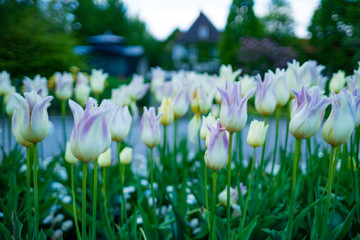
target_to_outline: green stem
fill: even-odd
[[[287,117],[286,132],[285,141],[284,152],[286,156],[287,147],[288,143],[289,129],[290,118],[291,108],[291,101],[288,101],[287,113]]]
[[[227,239],[230,240],[230,201],[230,194],[231,176],[231,169],[232,151],[232,146],[233,134],[234,133],[230,132],[229,139],[228,158],[228,165],[227,184]]]
[[[266,138],[262,149],[261,159],[260,170],[260,174],[258,175],[262,175],[262,173],[264,166],[264,160],[265,152],[266,142]],[[268,117],[264,117],[264,126],[266,126]]]
[[[11,151],[11,122],[12,124],[11,119],[12,119],[11,116],[8,116],[8,140],[9,154]],[[4,130],[5,132],[5,129]]]
[[[98,168],[98,159],[95,159],[94,164],[94,179],[93,202],[93,208],[92,225],[92,240],[95,240],[96,236],[96,222],[97,204],[97,182],[98,176],[97,172]]]
[[[31,240],[31,231],[32,233],[31,224],[32,215],[31,212],[31,190],[30,192],[31,186],[31,163],[32,151],[32,147],[27,147],[27,201],[28,223],[28,240]]]
[[[76,207],[76,203],[74,187],[74,164],[71,164],[71,180],[72,196],[73,212],[74,216],[74,220],[76,228],[76,235],[78,240],[82,239],[81,238],[80,232],[77,219]]]
[[[313,180],[314,182],[313,174],[313,170],[312,165],[313,167],[312,159],[311,142],[311,138],[308,138],[306,141],[307,145],[307,149],[309,156],[308,155],[309,162],[307,166],[310,170],[310,179],[309,177],[310,185],[310,189],[308,199],[309,203],[312,203],[314,201],[313,192]]]
[[[164,125],[163,128],[163,142],[162,157],[162,163],[164,167],[166,163],[167,163],[166,160],[166,132],[167,126]]]
[[[89,163],[85,162],[83,164],[82,189],[82,239],[85,240],[87,239],[86,232],[86,186],[87,168],[88,164]]]
[[[329,207],[331,194],[332,184],[332,176],[333,168],[337,168],[336,167],[334,164],[334,154],[336,147],[332,146],[331,149],[331,153],[329,165],[328,179],[327,190],[327,195],[326,204],[324,212],[324,216],[321,229],[321,235],[320,239],[323,240],[325,239],[326,232],[327,230],[327,224],[326,224],[329,211]]]
[[[173,170],[173,175],[175,179],[174,184],[174,189],[178,189],[176,188],[177,180],[177,128],[178,120],[179,119],[175,118],[174,123],[174,153]]]
[[[124,185],[125,173],[125,169],[126,165],[122,165],[121,168],[121,193],[122,209],[122,216],[123,224],[125,225],[127,221],[127,215],[126,206],[125,197],[123,191]]]
[[[3,131],[2,132],[2,143],[5,148],[5,105],[6,107],[5,100],[5,96],[4,96],[2,97],[1,98],[2,102],[1,103],[1,113],[2,127]]]
[[[215,171],[213,171],[213,188],[212,205],[212,216],[210,232],[210,238],[208,239],[212,240],[214,236],[215,232],[214,231],[214,227],[215,213],[216,197],[216,184],[217,172]]]
[[[240,130],[237,134],[238,144],[237,144],[239,152],[239,157],[240,169],[240,173],[242,170],[242,159],[243,161],[242,152],[242,145],[241,132]]]
[[[34,186],[35,212],[35,228],[36,240],[38,239],[39,235],[39,212],[38,187],[37,168],[37,145],[35,142],[33,145],[33,155],[34,173]]]
[[[64,149],[66,146],[66,140],[67,142],[66,133],[66,118],[65,120],[66,114],[66,101],[61,101],[61,109],[62,121],[63,133],[63,137]]]
[[[292,181],[291,195],[290,206],[290,212],[288,228],[288,238],[289,240],[292,239],[292,227],[293,223],[294,207],[295,194],[296,186],[296,178],[298,166],[300,152],[301,150],[301,141],[300,139],[296,139],[295,150],[293,166]]]
[[[252,186],[253,172],[255,161],[255,149],[254,147],[253,154],[251,169],[250,182],[249,184],[247,196],[246,201],[245,208],[242,221],[241,225],[241,229],[243,229],[245,222],[247,211],[248,204],[251,190]]]
[[[105,216],[106,222],[109,232],[111,239],[115,239],[114,238],[111,226],[109,219],[108,212],[107,204],[106,187],[106,167],[103,167],[103,192],[104,204]]]
[[[117,151],[119,170],[120,184],[121,204],[121,222],[124,227],[125,224],[124,211],[126,211],[125,208],[125,201],[123,201],[124,196],[123,191],[123,187],[122,166],[120,156],[121,149],[121,145],[120,142],[117,142]]]
[[[280,112],[280,108],[276,108],[276,127],[275,144],[273,154],[273,159],[271,172],[271,176],[273,176],[275,163],[277,149],[278,139],[278,130],[279,124]]]
[[[152,198],[154,219],[155,225],[157,226],[156,208],[155,196],[153,184],[153,150],[151,147],[150,152],[150,180],[151,184]]]
[[[210,230],[210,219],[209,212],[208,195],[208,184],[207,182],[208,178],[207,174],[208,170],[206,164],[202,164],[204,165],[204,182],[205,198],[206,210],[207,214],[206,212],[207,217],[208,227]]]

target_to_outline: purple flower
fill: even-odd
[[[89,162],[95,160],[99,155],[105,151],[110,147],[111,139],[111,134],[108,126],[108,122],[106,116],[110,109],[103,103],[98,107],[95,100],[93,98],[89,98],[86,105],[85,112],[80,105],[73,101],[69,99],[69,105],[74,117],[74,127],[71,136],[70,142],[71,150],[75,157],[84,162]]]
[[[108,115],[109,128],[111,133],[111,137],[113,141],[120,142],[124,140],[128,134],[129,133],[132,120],[132,118],[129,111],[128,106],[122,106],[120,105],[116,106],[109,100],[111,110]]]
[[[144,108],[144,112],[141,121],[141,138],[145,145],[150,148],[153,148],[159,144],[160,140],[160,120],[161,116],[165,113],[160,113],[157,117],[156,115],[154,107],[150,107],[148,110],[145,106]]]
[[[38,73],[33,80],[27,77],[23,80],[23,84],[26,92],[36,91],[41,97],[45,97],[49,95],[48,94],[47,80],[45,77],[41,77]]]
[[[257,110],[262,116],[266,117],[271,115],[274,111],[276,107],[277,101],[274,80],[269,73],[265,73],[264,80],[263,82],[259,74],[255,77],[257,81],[257,88],[255,94],[255,106]]]
[[[223,127],[228,131],[233,133],[241,130],[245,126],[247,119],[247,102],[250,97],[254,92],[255,88],[250,89],[245,95],[246,96],[242,97],[241,85],[240,81],[232,84],[228,80],[226,83],[226,90],[221,88],[217,88],[221,95],[221,99],[220,120]]]
[[[72,73],[68,73],[64,72],[63,74],[59,73],[56,73],[55,76],[56,80],[56,84],[55,93],[57,97],[58,98],[63,101],[65,101],[72,97],[73,91],[73,84],[74,80],[71,74]]]

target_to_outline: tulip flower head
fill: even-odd
[[[15,98],[12,93],[15,93],[16,91],[15,87],[12,86],[10,91],[9,93],[5,95],[5,105],[6,103],[5,109],[8,116],[12,116],[15,111],[17,103],[16,99]]]
[[[149,88],[149,84],[147,82],[145,85],[144,81],[144,77],[139,75],[134,74],[132,80],[128,86],[129,94],[130,98],[134,101],[137,101],[143,98]]]
[[[206,116],[202,116],[202,124],[200,130],[200,136],[205,142],[210,130],[208,129],[207,125],[213,125],[216,121],[215,117],[210,113],[205,117]]]
[[[255,119],[251,122],[249,129],[248,135],[247,137],[247,141],[250,146],[255,148],[258,147],[263,146],[265,142],[267,130],[269,125],[267,125],[265,126],[263,121],[259,121]]]
[[[256,88],[257,84],[257,83],[254,78],[255,77],[250,76],[246,74],[244,76],[240,77],[239,76],[239,81],[241,84],[242,97],[244,97],[248,91],[254,88]],[[253,96],[252,94],[251,98]]]
[[[63,101],[65,101],[72,97],[73,91],[73,84],[74,80],[71,73],[68,73],[64,72],[63,74],[59,73],[56,73],[55,76],[56,82],[55,93],[57,98]]]
[[[217,121],[217,126],[214,128],[213,126],[209,125],[208,126],[210,133],[210,135],[209,144],[204,157],[207,167],[214,171],[216,171],[220,170],[225,167],[227,163],[228,155],[227,157],[229,146],[229,139],[226,133],[226,129],[222,127],[220,120]]]
[[[356,112],[356,116],[355,127],[356,129],[360,124],[360,88],[356,87],[352,92],[353,95],[355,99]]]
[[[321,65],[319,65],[316,61],[312,60],[307,60],[302,66],[302,74],[303,74],[302,78],[305,86],[318,86],[322,89],[324,89],[326,81],[329,79],[321,74],[321,73],[325,68],[325,66]]]
[[[120,156],[120,163],[124,165],[127,165],[131,163],[132,159],[132,150],[133,152],[132,148],[128,147],[126,147],[121,151]]]
[[[23,80],[23,84],[26,92],[36,91],[40,96],[44,98],[44,97],[48,96],[48,93],[47,80],[45,77],[41,77],[38,73],[33,80],[27,77]]]
[[[208,93],[205,90],[202,85],[198,85],[193,89],[190,102],[192,111],[196,114],[203,114],[208,112],[211,108],[216,89]]]
[[[30,92],[31,93],[25,92],[24,94],[25,98],[16,93],[12,93],[18,104],[12,118],[12,129],[15,137],[21,145],[22,139],[32,143],[36,143],[40,142],[47,136],[48,130],[49,121],[47,109],[50,105],[50,101],[54,98],[50,96],[43,98],[34,91]],[[21,136],[17,136],[20,132]]]
[[[291,112],[291,118],[289,126],[289,129],[292,135],[297,139],[307,139],[311,137],[316,134],[319,129],[324,116],[325,110],[327,106],[331,103],[331,99],[330,99],[323,95],[323,91],[318,87],[309,88],[304,86],[300,92],[293,90],[295,97],[295,103]]]
[[[89,85],[89,81],[87,77],[83,73],[79,72],[77,76],[77,80],[76,85],[74,92],[75,92],[75,98],[78,103],[82,106],[85,106],[88,99],[89,98],[91,89],[90,89]]]
[[[197,139],[197,138],[201,123],[201,119],[200,114],[195,114],[191,119],[189,122],[188,127],[188,138],[190,142],[195,143]]]
[[[111,134],[112,141],[119,142],[123,141],[127,136],[130,130],[131,125],[132,121],[132,118],[129,111],[128,106],[115,106],[112,102],[111,106],[111,110],[109,113],[108,117],[109,123],[109,127]]]
[[[80,105],[73,101],[69,99],[69,105],[74,117],[74,127],[71,136],[70,142],[71,150],[74,155],[78,159],[83,162],[89,162],[94,160],[99,157],[99,155],[105,151],[110,147],[111,139],[111,134],[108,125],[107,115],[110,109],[103,103],[99,106],[97,106],[96,102],[93,98],[89,98],[84,111]]]
[[[299,92],[304,84],[303,79],[304,72],[304,68],[300,67],[300,63],[298,61],[294,60],[293,61],[292,63],[287,63],[288,67],[286,71],[286,76],[289,88],[290,98],[293,99],[294,97],[292,89],[294,89]]]
[[[288,102],[290,95],[288,84],[285,71],[284,69],[280,70],[278,67],[274,73],[270,71],[269,70],[270,75],[271,75],[275,82],[275,87],[277,102],[276,107],[280,108],[281,107],[282,107]]]
[[[71,164],[76,164],[74,163],[78,162],[78,160],[73,154],[71,151],[70,142],[67,142],[66,146],[65,157],[65,161]]]
[[[328,118],[325,122],[323,128],[322,134],[325,141],[332,146],[338,146],[346,142],[350,137],[355,127],[356,121],[356,105],[354,97],[349,91],[345,90],[341,90],[339,94],[332,93],[332,109],[330,114]]]
[[[345,86],[346,80],[345,76],[345,72],[340,70],[336,73],[334,73],[330,81],[329,88],[330,91],[334,91],[335,93],[339,93],[341,89],[343,89]]]
[[[165,126],[170,125],[174,120],[174,107],[171,98],[164,98],[162,101],[162,102],[158,109],[158,114],[160,113],[164,113],[160,119],[160,123]]]
[[[227,83],[225,82],[230,81],[232,83],[234,83],[235,79],[241,74],[242,70],[243,69],[239,69],[233,72],[232,66],[229,64],[227,65],[221,65],[219,75],[219,77],[223,83]]]
[[[96,70],[97,69],[92,69],[90,79],[90,85],[92,90],[94,94],[98,95],[102,93],[104,91],[105,83],[106,78],[107,80],[108,74],[106,73],[104,73],[102,69]]]
[[[101,167],[105,168],[103,167],[109,167],[111,164],[111,148],[107,149],[106,151],[99,155],[98,159],[98,163]]]
[[[173,102],[174,110],[174,117],[178,119],[185,115],[189,108],[190,99],[189,96],[188,86],[189,85],[185,84],[184,85],[177,93],[175,97]]]
[[[141,121],[141,138],[144,144],[149,148],[153,148],[157,146],[160,142],[160,119],[164,113],[159,113],[156,117],[155,108],[151,106],[148,110],[145,106],[144,108],[144,112]]]
[[[255,106],[257,110],[262,116],[266,117],[271,115],[274,111],[276,107],[277,101],[276,93],[275,88],[275,84],[274,80],[269,73],[265,73],[264,80],[265,81],[262,81],[260,75],[258,75],[254,78],[257,80],[257,86],[255,94]]]
[[[10,74],[5,71],[1,71],[3,72],[0,72],[0,97],[1,95],[3,96],[5,95],[11,91],[11,87]]]
[[[230,187],[230,206],[231,206],[237,203],[238,199],[238,190],[236,187],[235,189]],[[218,197],[219,201],[219,202],[222,206],[227,207],[227,185],[224,190],[220,193]]]
[[[220,93],[222,98],[221,102],[220,115],[220,120],[223,127],[228,131],[233,133],[241,130],[245,126],[247,119],[247,102],[251,95],[255,92],[255,88],[249,90],[242,99],[241,84],[239,81],[232,85],[229,81],[226,84],[226,90],[219,88],[217,89]]]

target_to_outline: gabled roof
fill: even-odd
[[[210,42],[214,43],[218,42],[218,41],[220,37],[220,33],[205,15],[202,11],[199,16],[187,32],[180,32],[179,36],[177,37],[176,42],[185,44],[187,43],[206,42]],[[202,37],[203,38],[199,37],[199,29],[203,27],[204,27],[208,29],[208,35],[206,38]]]

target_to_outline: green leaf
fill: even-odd
[[[349,230],[351,228],[352,222],[353,216],[354,218],[355,211],[359,202],[357,202],[353,207],[343,223],[337,226],[332,230],[330,235],[332,238],[333,239],[343,239],[346,234]]]
[[[3,225],[5,224],[0,223],[0,236],[2,236],[2,239],[11,239],[12,237],[10,231]]]
[[[45,234],[43,230],[41,229],[40,233],[39,234],[39,240],[46,240],[47,239]]]
[[[14,233],[15,237],[16,240],[20,240],[22,239],[21,237],[21,233],[23,225],[19,219],[18,218],[15,212],[13,210],[12,214],[13,220]]]
[[[256,224],[257,224],[258,216],[256,216],[256,217],[252,219],[250,223],[245,227],[239,235],[238,234],[237,240],[246,240],[250,239],[250,237],[254,228],[255,228]]]
[[[319,201],[320,200],[318,200],[314,202],[307,207],[302,210],[296,217],[294,221],[293,226],[292,237],[294,237],[299,229],[303,220],[306,215]],[[285,232],[287,232],[286,230]]]

